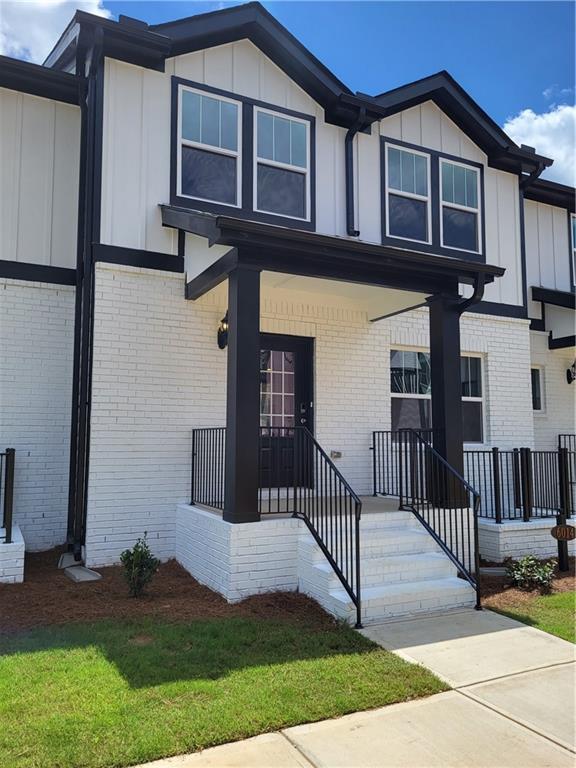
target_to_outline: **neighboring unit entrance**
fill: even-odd
[[[269,334],[261,334],[260,374],[260,422],[261,430],[260,483],[262,488],[273,488],[291,486],[294,482],[294,427],[304,427],[313,432],[313,338]]]

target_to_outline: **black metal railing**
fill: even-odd
[[[415,432],[421,436],[426,442],[433,444],[436,432],[430,429],[420,430],[404,429],[400,430],[376,430],[372,432],[372,442],[371,446],[373,467],[373,496],[383,495],[401,498],[402,488],[403,470],[406,470],[404,452],[409,442],[410,435]]]
[[[528,522],[533,519],[556,517],[562,505],[560,478],[561,471],[565,471],[568,479],[566,504],[570,515],[576,510],[576,485],[571,481],[576,477],[575,466],[576,452],[563,448],[556,451],[537,451],[526,448],[504,450],[494,448],[481,451],[465,451],[465,478],[480,492],[481,498],[479,513],[480,517],[492,519],[497,523],[507,520],[521,520]]]
[[[362,503],[341,473],[306,427],[260,427],[258,512],[262,515],[290,514],[303,520],[355,606],[357,626],[361,626],[360,523]],[[223,511],[224,507],[226,428],[193,429],[192,440],[192,467],[191,504],[201,504]]]
[[[565,448],[569,451],[576,452],[576,434],[570,433],[563,434],[558,434],[558,449]]]
[[[13,536],[13,505],[14,483],[15,455],[15,449],[9,448],[0,454],[0,507],[3,533],[0,538],[0,543],[12,544]]]
[[[405,430],[400,437],[401,443],[400,492],[401,508],[411,510],[456,567],[460,575],[469,582],[476,592],[476,609],[480,608],[478,531],[478,511],[480,503],[480,495],[438,452],[422,435],[415,431]]]
[[[222,510],[224,509],[225,446],[226,432],[226,427],[192,429],[191,502]]]

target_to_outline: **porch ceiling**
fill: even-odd
[[[276,291],[293,291],[309,299],[312,304],[315,300],[323,303],[332,301],[339,306],[346,305],[366,312],[369,321],[376,321],[424,305],[431,294],[385,288],[378,286],[365,285],[341,281],[264,271],[261,278],[263,292],[272,294]]]
[[[444,292],[456,292],[460,283],[476,285],[480,279],[487,283],[504,274],[504,269],[475,261],[438,256],[360,241],[351,238],[331,236],[235,218],[207,214],[166,205],[160,205],[164,225],[205,238],[210,246],[217,245],[229,246],[230,250],[187,283],[186,295],[187,299],[196,299],[226,279],[230,272],[240,266],[302,278],[309,278],[404,291],[413,294],[431,295]],[[408,300],[409,305],[414,303],[413,298]]]

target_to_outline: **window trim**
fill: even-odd
[[[545,378],[545,366],[535,363],[531,363],[530,367],[531,379],[531,392],[532,412],[534,416],[545,416],[546,414]],[[536,410],[533,406],[534,402],[532,386],[532,370],[537,370],[539,375],[540,393],[540,408]]]
[[[570,259],[571,282],[573,287],[576,287],[576,226],[575,228],[576,220],[576,213],[570,213],[569,216],[570,240],[571,250]]]
[[[487,417],[485,375],[485,355],[477,352],[460,352],[460,358],[475,358],[480,359],[481,363],[480,370],[481,389],[482,397],[462,396],[461,398],[462,402],[480,402],[482,406],[482,441],[465,441],[463,445],[486,445],[488,441],[487,438]],[[406,393],[400,393],[392,392],[391,381],[391,371],[388,378],[390,398],[408,398],[418,400],[432,400],[431,394]],[[395,344],[389,347],[388,355],[390,360],[391,352],[400,351],[406,351],[420,353],[424,353],[430,355],[430,350],[425,348],[399,344]],[[432,403],[430,406],[430,415],[432,415]]]
[[[482,221],[481,197],[480,172],[478,168],[464,161],[456,161],[443,156],[439,156],[438,161],[438,177],[439,185],[438,190],[439,206],[440,246],[444,248],[465,253],[481,254],[480,247],[481,243]],[[475,208],[455,203],[447,202],[443,200],[443,176],[442,169],[444,164],[461,167],[475,172],[476,176],[477,198],[478,206]],[[477,250],[459,248],[444,243],[443,219],[443,209],[445,206],[453,209],[477,214]]]
[[[380,146],[381,236],[382,243],[393,247],[406,248],[406,243],[411,243],[414,250],[435,255],[456,256],[463,259],[482,263],[486,263],[485,199],[485,167],[483,163],[459,157],[427,147],[414,144],[385,135],[380,135]],[[413,152],[430,155],[430,187],[429,191],[431,200],[431,243],[388,235],[387,182],[387,144]],[[440,159],[444,159],[452,163],[464,165],[479,172],[479,208],[480,212],[479,229],[479,250],[476,252],[464,250],[442,245],[440,237],[440,182],[439,178],[440,168]]]
[[[207,92],[194,87],[180,83],[177,90],[178,105],[177,110],[177,134],[178,138],[177,159],[176,190],[178,196],[185,199],[225,206],[238,209],[242,208],[242,119],[242,103],[234,99],[217,94],[211,94],[211,98],[224,102],[233,104],[237,106],[237,151],[231,150],[182,138],[182,118],[183,114],[182,105],[183,95],[185,91],[204,96]],[[236,158],[236,204],[188,195],[182,192],[182,148],[186,146],[204,151]]]
[[[311,124],[309,120],[286,114],[270,107],[254,105],[253,116],[253,159],[252,163],[253,183],[253,189],[252,204],[254,212],[300,222],[311,222],[311,174],[310,170],[311,160]],[[306,197],[305,204],[306,214],[305,218],[276,213],[258,208],[257,202],[258,196],[257,171],[259,163],[271,167],[299,173],[306,177],[305,189]],[[258,113],[267,114],[284,118],[304,125],[306,130],[306,155],[307,163],[305,168],[264,158],[258,156]]]
[[[316,117],[312,114],[308,114],[275,105],[174,75],[171,77],[170,156],[170,205],[214,214],[232,215],[238,218],[283,226],[288,228],[306,231],[316,231]],[[219,98],[229,99],[242,105],[242,146],[239,146],[242,183],[241,207],[235,207],[229,204],[186,197],[178,194],[179,87],[182,85]],[[308,134],[309,140],[309,220],[291,218],[280,214],[266,213],[255,211],[252,204],[253,198],[253,158],[255,151],[252,140],[246,139],[253,136],[254,107],[262,107],[280,115],[307,121],[310,126]]]
[[[429,154],[423,151],[407,148],[387,140],[386,139],[384,147],[385,157],[384,169],[385,173],[384,183],[385,195],[385,224],[387,237],[419,244],[432,245],[432,217],[431,212],[432,204],[431,193],[432,189],[431,168],[431,158]],[[394,189],[389,186],[388,175],[389,164],[388,159],[388,153],[389,149],[396,149],[400,151],[424,157],[426,159],[427,175],[427,184],[428,192],[426,196]],[[390,234],[389,198],[390,194],[420,201],[426,203],[427,240],[421,240]]]

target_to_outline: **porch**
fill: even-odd
[[[250,589],[278,586],[263,577],[255,587],[253,574],[266,571],[266,556],[281,557],[287,571],[298,572],[297,585],[326,605],[343,596],[347,611],[333,610],[338,615],[354,612],[357,625],[364,619],[476,603],[476,538],[474,523],[478,496],[463,478],[463,428],[460,410],[452,407],[460,398],[460,316],[482,296],[484,285],[503,271],[477,261],[446,258],[218,216],[210,216],[163,205],[163,224],[178,229],[188,272],[186,298],[195,302],[224,287],[227,291],[217,342],[227,355],[225,424],[193,430],[192,507],[179,506],[176,542],[187,541],[180,556],[193,568],[202,551],[217,550],[219,562],[205,562],[206,573],[218,573],[212,583],[231,598]],[[415,434],[409,446],[417,466],[413,482],[400,510],[362,516],[362,498],[371,486],[369,464],[354,475],[364,475],[366,482],[357,484],[342,468],[341,451],[327,449],[318,441],[317,425],[320,420],[334,424],[335,413],[326,402],[322,414],[317,403],[323,393],[316,380],[322,361],[314,346],[315,333],[293,331],[282,337],[261,326],[262,303],[288,289],[307,295],[330,295],[334,310],[354,300],[364,317],[364,336],[370,338],[378,320],[422,306],[428,307],[434,445]],[[340,354],[341,370],[334,369],[340,339],[332,339],[331,375],[346,377],[346,366],[355,364]],[[386,583],[384,553],[390,555],[397,546],[397,578]],[[363,442],[345,462],[360,468],[367,445]],[[416,572],[409,556],[422,556],[422,579],[409,577]],[[382,527],[391,525],[399,535],[388,548]],[[402,595],[398,612],[390,611],[392,591]],[[459,599],[442,602],[439,590],[448,593],[453,587]],[[247,551],[263,536],[270,550]],[[363,551],[378,542],[383,548],[372,559]],[[431,577],[436,559],[441,563],[439,585]],[[375,416],[374,409],[363,417],[371,433]],[[461,284],[471,286],[465,299],[458,292]],[[382,364],[377,357],[366,361],[371,368]],[[354,419],[354,402],[349,400],[349,419]],[[375,580],[361,588],[372,570]],[[423,595],[426,587],[434,592],[429,601]],[[349,392],[353,400],[369,393]],[[241,550],[244,562],[236,561],[236,552]],[[275,530],[281,531],[281,543],[275,540]],[[296,542],[289,544],[291,529]]]

